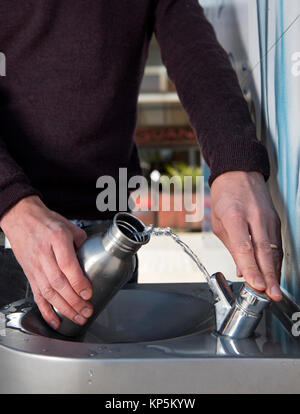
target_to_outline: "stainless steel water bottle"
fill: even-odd
[[[92,282],[93,292],[90,302],[92,303],[94,312],[86,324],[82,326],[75,323],[71,320],[67,318],[55,309],[61,320],[61,322],[58,332],[64,335],[74,337],[82,335],[111,299],[131,278],[135,269],[136,263],[136,253],[140,247],[148,242],[150,238],[149,234],[144,233],[145,227],[143,222],[131,214],[127,213],[118,213],[114,218],[112,224],[104,235],[96,234],[88,238],[80,248],[77,253],[77,257],[86,277]]]

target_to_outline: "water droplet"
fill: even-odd
[[[93,376],[93,372],[91,368],[89,371],[89,376],[92,377]]]
[[[90,380],[88,380],[88,384],[91,385],[92,383],[92,381]]]

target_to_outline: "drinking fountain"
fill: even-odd
[[[297,392],[300,372],[300,345],[298,337],[292,336],[293,314],[300,311],[298,307],[286,293],[280,304],[274,303],[264,311],[255,331],[250,338],[239,339],[217,333],[216,315],[213,296],[206,283],[136,284],[127,284],[113,298],[80,338],[67,337],[53,331],[43,320],[36,306],[26,298],[8,305],[0,310],[6,322],[0,329],[0,393],[198,393],[228,392],[232,393],[265,392]],[[241,287],[241,283],[232,283],[233,296],[238,297]]]
[[[99,237],[98,230],[92,235],[93,247],[100,248],[101,254],[91,255],[84,247],[79,255],[82,266],[87,276],[93,274],[97,266],[109,267],[103,247],[108,246],[111,254],[115,250],[119,258],[111,259],[117,272],[105,271],[101,276],[118,275],[119,280],[118,289],[111,289],[112,285],[106,280],[105,300],[106,306],[98,308],[94,317],[83,331],[73,336],[73,325],[66,322],[61,332],[54,331],[46,324],[32,299],[26,298],[7,305],[0,310],[0,393],[145,393],[284,392],[296,392],[300,370],[300,350],[298,337],[292,334],[293,316],[300,308],[285,291],[281,303],[271,302],[267,296],[245,284],[237,283],[229,284],[221,272],[214,273],[209,279],[209,283],[194,283],[146,284],[126,283],[133,268],[136,249],[149,240],[143,232],[143,224],[125,213],[114,220],[113,227]],[[128,260],[126,278],[119,270],[120,258],[123,266],[124,253]],[[118,251],[125,241],[127,251]],[[139,236],[132,237],[138,229]]]

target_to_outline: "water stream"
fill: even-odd
[[[148,225],[143,232],[136,232],[137,237],[143,237],[147,235],[162,236],[168,236],[172,238],[183,250],[194,262],[197,266],[199,270],[212,290],[214,290],[211,280],[210,275],[205,267],[201,262],[197,255],[193,252],[189,246],[181,240],[179,236],[175,233],[173,231],[170,227],[156,227],[152,224]]]

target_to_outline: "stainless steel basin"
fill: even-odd
[[[104,310],[89,328],[86,334],[82,338],[72,339],[78,342],[97,343],[129,343],[150,342],[179,337],[211,329],[214,324],[214,308],[207,300],[177,292],[150,290],[142,289],[126,289],[119,291]],[[55,334],[43,321],[37,308],[36,307],[24,313],[17,325],[24,331],[49,337],[63,338],[70,341],[71,339]],[[8,325],[13,326],[14,322]]]
[[[193,284],[157,284],[133,285],[121,291],[91,326],[84,337],[74,340],[58,335],[45,324],[32,304],[23,300],[10,305],[1,310],[6,319],[5,337],[0,335],[0,392],[5,393],[201,393],[278,393],[299,391],[298,379],[300,375],[300,351],[299,340],[291,335],[291,315],[300,308],[287,297],[279,304],[265,312],[253,338],[238,340],[215,335],[215,318],[211,295],[205,283]],[[241,284],[234,284],[234,290],[238,291]]]

